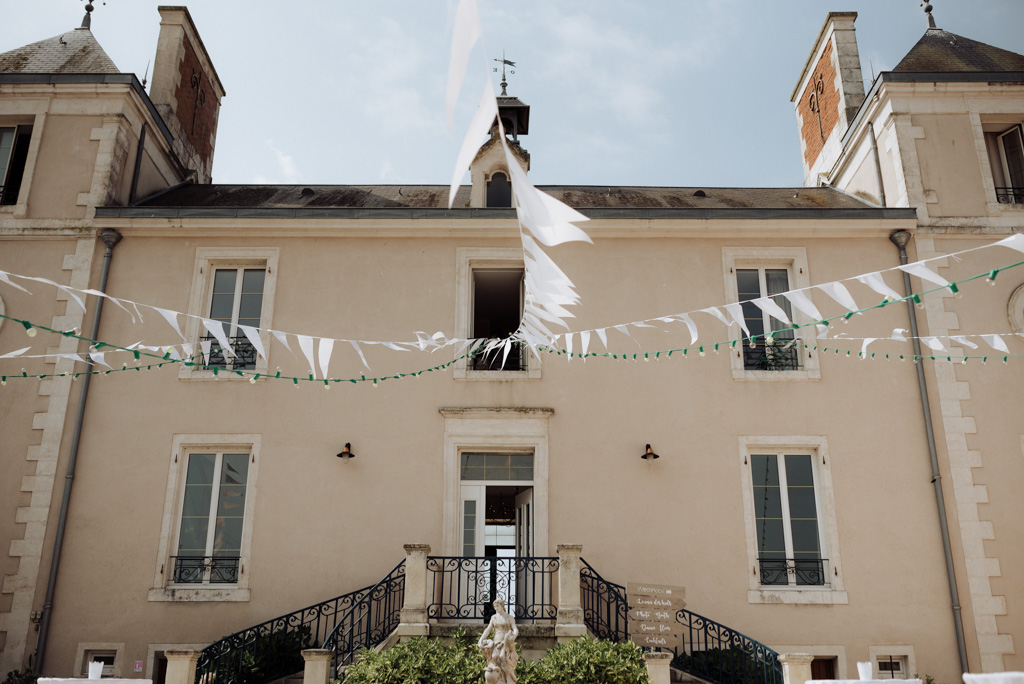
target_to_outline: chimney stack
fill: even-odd
[[[212,167],[220,105],[225,92],[186,6],[160,6],[161,26],[154,65],[150,96],[174,136],[174,150],[182,162],[196,173],[195,182],[212,183]]]
[[[864,101],[865,93],[854,24],[857,17],[857,12],[830,12],[827,17],[791,97],[794,104],[800,133],[804,164],[805,186],[817,185],[818,174],[828,172],[841,152],[841,139]]]

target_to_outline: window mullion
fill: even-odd
[[[787,567],[790,560],[794,558],[792,531],[792,525],[788,497],[788,484],[785,463],[785,454],[781,452],[776,455],[780,490],[780,503],[782,511],[784,540],[786,552],[786,559]],[[795,573],[791,574],[787,572],[788,576],[788,582],[791,586],[795,584],[796,578]]]
[[[759,284],[759,297],[767,297],[768,295],[766,268],[760,266],[757,268]],[[762,317],[763,329],[765,332],[765,336],[761,341],[763,344],[772,330],[771,321],[766,311],[759,308],[761,317]]]
[[[215,456],[214,467],[211,486],[211,497],[208,528],[205,551],[205,555],[212,558],[213,554],[213,546],[216,535],[216,531],[217,513],[219,505],[220,485],[223,460],[223,453],[217,453]],[[208,567],[204,569],[203,582],[208,584],[212,568]]]
[[[236,270],[236,275],[235,290],[233,298],[231,319],[230,324],[229,337],[233,338],[237,333],[237,327],[240,309],[240,304],[244,275],[244,268],[241,267]]]

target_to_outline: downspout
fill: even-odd
[[[875,133],[873,121],[868,123],[868,132],[871,142],[871,147],[873,156],[877,182],[879,190],[879,202],[882,207],[886,207],[886,199],[883,180],[879,153]]]
[[[907,299],[911,335],[916,362],[917,377],[932,472],[932,481],[934,488],[944,553],[960,663],[962,673],[969,672],[962,618],[954,567],[937,455],[934,430],[926,385],[916,313],[913,300]],[[906,246],[911,237],[909,232],[901,230],[891,234],[890,239],[898,248],[901,265],[906,265],[908,261]],[[905,270],[903,274],[905,293],[908,298],[913,292],[909,275]]]
[[[65,483],[50,566],[49,575],[40,624],[35,656],[34,669],[37,673],[42,673],[56,581],[66,526],[68,510],[83,426],[83,422],[91,381],[92,374],[88,372],[83,377],[65,478]],[[105,229],[99,234],[106,246],[99,291],[105,293],[114,247],[123,237],[114,229]],[[104,297],[97,297],[90,339],[97,340],[104,301]],[[93,363],[91,359],[86,362],[88,368],[92,369]]]

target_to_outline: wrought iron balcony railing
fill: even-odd
[[[761,370],[776,371],[799,370],[800,366],[799,340],[776,339],[772,344],[765,344],[762,338],[755,341],[754,347],[744,343],[743,350],[744,370]]]
[[[10,183],[5,186],[0,184],[0,205],[9,205],[16,204],[20,190],[21,184],[20,182],[16,183]]]
[[[469,358],[469,370],[484,371],[523,371],[527,370],[526,348],[519,344],[513,344],[512,348],[507,357],[503,359],[503,352],[501,348],[488,352],[481,351]]]
[[[1024,187],[995,187],[998,202],[1004,204],[1024,204]]]
[[[760,574],[760,584],[764,586],[829,586],[828,559],[771,559],[759,558]]]
[[[254,369],[256,365],[257,354],[254,345],[243,335],[229,338],[234,356],[226,355],[215,337],[209,335],[202,338],[203,341],[212,341],[207,366],[237,370]]]
[[[171,581],[175,584],[203,583],[220,584],[234,584],[238,582],[238,574],[240,562],[240,557],[172,556],[171,563],[173,568]]]
[[[427,557],[428,586],[434,588],[427,609],[429,618],[487,620],[494,613],[493,602],[498,599],[504,600],[507,611],[518,620],[554,620],[557,615],[557,605],[553,599],[552,592],[559,565],[558,557]]]

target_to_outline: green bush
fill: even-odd
[[[7,673],[6,677],[3,684],[36,684],[39,675],[26,668],[24,671],[13,670]]]
[[[343,684],[482,684],[486,662],[474,639],[461,630],[455,635],[453,645],[444,645],[440,641],[416,638],[381,652],[364,651],[353,665],[348,668]],[[586,637],[552,649],[540,661],[534,662],[520,659],[516,671],[518,684],[648,684],[646,667],[640,649],[631,643],[618,644]]]
[[[640,649],[631,642],[617,643],[595,639],[587,636],[553,648],[539,661],[524,668],[522,660],[517,669],[518,684],[648,684],[648,678],[646,666]]]
[[[456,633],[453,645],[445,645],[439,641],[417,637],[380,652],[364,650],[347,671],[344,684],[477,684],[483,682],[483,671],[487,664],[475,642],[463,629]]]

